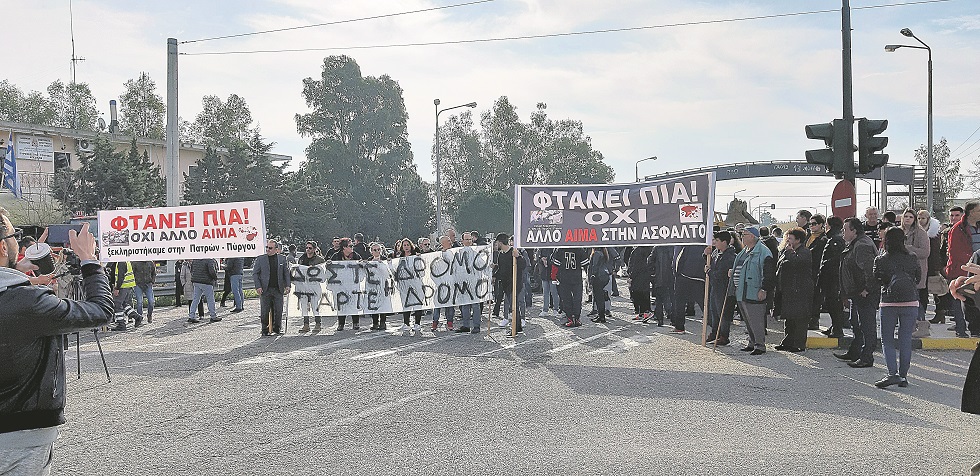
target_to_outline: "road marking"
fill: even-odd
[[[545,352],[547,354],[551,354],[567,350],[604,337],[629,328],[632,325],[626,325],[592,336],[576,340],[568,344],[551,349]],[[571,334],[572,337],[578,337],[573,334]]]
[[[369,360],[394,354],[399,352],[418,349],[424,347],[435,344],[442,341],[454,339],[460,335],[455,333],[451,335],[438,336],[426,339],[420,342],[416,342],[378,351],[370,352],[366,354],[357,355],[351,358],[353,360]]]

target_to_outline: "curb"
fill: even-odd
[[[912,338],[913,349],[922,350],[967,350],[972,351],[976,349],[980,343],[980,338]],[[811,336],[807,336],[807,348],[821,348],[825,349],[838,348],[846,348],[852,339],[851,337],[845,337],[841,339],[825,337]],[[876,346],[877,351],[881,349],[880,339]]]

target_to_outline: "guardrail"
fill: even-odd
[[[153,288],[154,296],[173,296],[175,287],[175,275],[172,273],[157,273]],[[243,273],[243,289],[254,289],[254,281],[251,269],[245,269]],[[215,291],[224,291],[224,270],[219,270],[216,284]]]

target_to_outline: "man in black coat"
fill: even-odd
[[[827,238],[824,231],[826,219],[822,214],[815,214],[809,220],[808,225],[808,236],[805,244],[810,252],[812,277],[814,283],[818,283],[818,277],[824,249],[827,243]],[[813,302],[811,308],[811,315],[808,327],[809,330],[819,330],[819,320],[822,297],[817,284],[813,297]]]
[[[842,235],[844,223],[840,217],[832,216],[827,219],[830,228],[827,234],[827,241],[822,254],[818,278],[819,293],[823,305],[827,307],[831,317],[832,325],[822,332],[826,335],[835,338],[843,338],[844,312],[840,294],[840,271],[841,257],[846,245]]]
[[[709,298],[708,320],[709,326],[707,342],[723,346],[730,344],[730,328],[735,307],[734,290],[729,289],[729,272],[733,269],[736,253],[731,245],[732,235],[727,230],[714,233],[711,264],[708,270]],[[731,291],[732,297],[728,297]]]

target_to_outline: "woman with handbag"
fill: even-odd
[[[873,278],[881,288],[880,317],[880,327],[883,352],[889,374],[874,384],[881,389],[896,384],[902,387],[908,386],[907,375],[911,360],[913,328],[918,318],[918,285],[922,274],[918,259],[906,246],[907,238],[901,228],[895,227],[888,230],[885,236],[885,251],[874,260]],[[898,338],[896,343],[896,325],[898,329]]]

